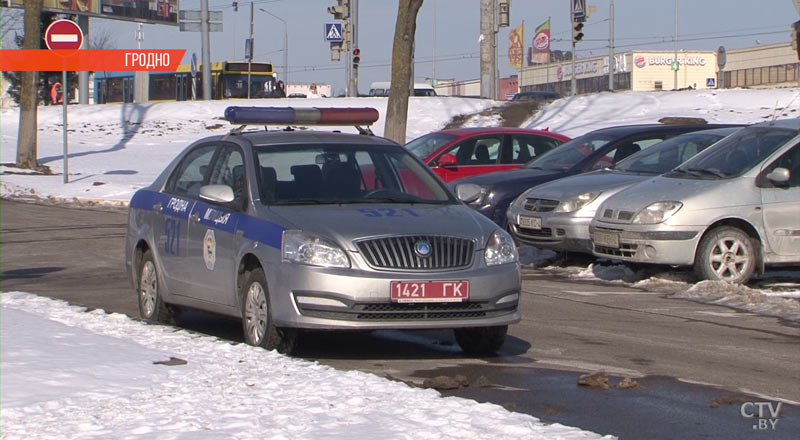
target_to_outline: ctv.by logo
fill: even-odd
[[[740,410],[741,415],[746,418],[757,418],[758,423],[753,425],[753,430],[775,430],[781,410],[782,402],[778,402],[773,408],[773,402],[746,402],[741,405]]]

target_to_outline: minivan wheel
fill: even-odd
[[[143,255],[139,267],[138,287],[137,289],[139,314],[141,318],[151,323],[174,324],[177,312],[171,307],[163,302],[159,279],[158,270],[151,251],[147,250]]]
[[[722,226],[714,229],[705,235],[700,242],[695,258],[694,269],[697,276],[703,280],[719,280],[739,284],[747,282],[754,275],[757,259],[756,250],[753,239],[739,228],[728,226]]]
[[[242,323],[245,342],[250,345],[263,347],[268,350],[275,350],[284,354],[291,354],[295,349],[297,340],[296,333],[293,329],[279,329],[274,325],[265,275],[262,269],[258,268],[251,271],[242,289]]]
[[[491,356],[495,355],[504,343],[508,325],[502,326],[464,328],[454,329],[454,335],[459,345],[465,353],[470,355]]]

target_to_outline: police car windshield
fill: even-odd
[[[456,202],[447,190],[427,168],[416,160],[407,152],[396,148],[364,145],[291,145],[287,146],[264,146],[255,148],[256,162],[260,170],[259,187],[262,203],[283,205],[298,204],[385,203],[424,203],[447,204]]]

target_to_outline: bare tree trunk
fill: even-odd
[[[38,72],[21,72],[22,81],[20,91],[20,111],[16,167],[32,169],[37,167],[37,120]],[[23,49],[39,49],[41,37],[40,32],[40,23],[43,0],[31,0],[24,3],[25,10],[24,21],[24,34]]]
[[[392,63],[391,84],[387,106],[384,136],[401,144],[406,144],[406,137],[408,106],[412,67],[412,52],[414,44],[417,16],[424,0],[400,0],[398,10],[392,54]]]

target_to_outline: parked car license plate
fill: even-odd
[[[617,233],[598,232],[594,232],[593,240],[596,245],[598,245],[613,248],[619,248],[619,234]]]
[[[391,281],[391,301],[400,302],[459,302],[467,300],[469,296],[469,285],[468,281],[427,281],[419,282],[397,281]]]
[[[533,229],[541,229],[542,218],[538,217],[520,216],[519,219],[519,224],[521,227]]]

